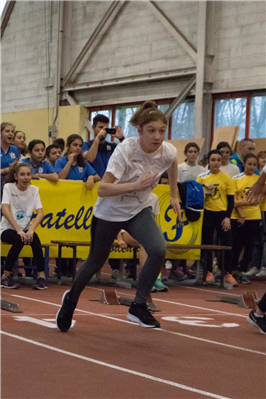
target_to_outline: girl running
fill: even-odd
[[[82,137],[76,134],[71,134],[67,139],[67,150],[64,156],[55,162],[55,171],[57,172],[60,179],[77,180],[86,182],[86,186],[88,190],[93,189],[94,183],[101,180],[99,176],[89,163],[85,161],[82,155],[82,149],[83,141]]]
[[[255,238],[259,230],[261,217],[260,202],[260,198],[248,203],[246,196],[247,191],[256,183],[259,178],[259,176],[254,173],[258,165],[258,158],[253,154],[247,154],[244,159],[244,172],[239,174],[233,178],[235,183],[235,198],[234,203],[235,209],[234,209],[231,217],[233,240],[233,269],[238,271],[238,264],[240,253],[244,247],[244,252],[243,257],[240,263],[240,272],[239,281],[242,283],[250,283],[248,276],[246,274],[249,265],[252,259],[252,252]]]
[[[6,261],[1,279],[1,287],[6,288],[19,288],[19,284],[16,284],[11,277],[12,269],[24,245],[31,245],[37,268],[38,277],[36,282],[32,288],[42,290],[47,289],[47,283],[45,279],[44,268],[44,259],[41,244],[38,236],[34,231],[40,223],[44,215],[39,195],[39,188],[30,184],[31,178],[31,172],[30,167],[22,163],[18,163],[13,165],[7,177],[4,187],[2,203],[2,210],[3,216],[1,222],[1,241],[12,245],[12,246],[7,256]],[[36,218],[32,222],[32,215],[34,208],[37,214]]]
[[[78,271],[72,289],[63,295],[61,308],[58,312],[56,318],[57,327],[64,333],[71,327],[72,317],[80,295],[83,290],[94,274],[100,270],[108,257],[112,245],[120,230],[124,229],[138,242],[143,246],[148,255],[139,277],[136,296],[129,309],[128,319],[148,328],[160,327],[160,323],[153,317],[147,308],[147,299],[162,267],[166,252],[166,245],[162,231],[154,219],[150,204],[150,194],[154,187],[158,184],[161,174],[168,168],[170,184],[170,202],[180,221],[182,220],[177,188],[177,152],[174,146],[164,140],[167,123],[165,115],[157,109],[157,105],[151,101],[146,101],[133,116],[130,123],[138,128],[139,137],[130,137],[117,146],[109,161],[106,171],[98,188],[99,197],[95,205],[91,228],[91,245],[89,257]]]
[[[216,230],[222,246],[232,246],[232,237],[230,219],[234,204],[234,182],[230,176],[220,171],[222,159],[222,155],[220,151],[215,149],[210,151],[208,154],[208,161],[210,170],[199,175],[196,181],[202,184],[205,189],[206,197],[204,209],[204,214],[202,234],[202,245],[212,245],[213,241],[214,231]],[[226,274],[223,282],[233,285],[238,285],[236,281],[231,274],[231,265],[232,251],[227,250],[225,253],[225,268]],[[214,277],[212,269],[212,255],[211,251],[207,251],[207,265],[205,265],[207,272],[206,283],[214,283]]]
[[[57,182],[59,179],[57,174],[54,169],[50,163],[44,160],[45,156],[45,143],[41,140],[38,139],[30,141],[28,147],[28,151],[31,158],[22,159],[22,162],[31,167],[32,178],[43,178],[49,181],[53,182]]]

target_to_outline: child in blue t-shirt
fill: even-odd
[[[2,199],[3,185],[4,180],[5,176],[9,173],[10,168],[15,162],[19,160],[20,156],[19,149],[14,145],[12,145],[14,137],[15,126],[8,122],[0,123],[0,204]],[[0,219],[1,221],[2,214],[1,207],[0,210]]]
[[[55,171],[57,172],[60,179],[64,179],[81,181],[86,182],[86,186],[88,190],[93,189],[94,183],[101,180],[99,176],[90,164],[86,161],[84,159],[82,155],[82,149],[83,141],[82,137],[76,134],[71,134],[67,139],[67,150],[64,157],[57,160],[55,164]]]
[[[34,178],[43,178],[49,181],[53,182],[57,182],[59,179],[57,174],[54,169],[50,163],[44,160],[45,156],[45,143],[41,140],[38,139],[30,141],[28,147],[28,151],[31,158],[26,158],[21,161],[30,166],[33,179]]]

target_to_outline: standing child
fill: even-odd
[[[234,205],[234,182],[230,176],[220,171],[222,159],[222,155],[219,150],[213,149],[208,154],[208,161],[210,170],[199,175],[196,181],[202,184],[206,191],[206,199],[204,209],[204,215],[202,233],[202,245],[212,245],[213,241],[214,231],[216,231],[222,245],[227,246],[232,246],[232,238],[230,218]],[[231,273],[231,265],[232,251],[228,250],[225,253],[225,268],[226,274],[223,282],[233,285],[238,285]],[[207,259],[207,265],[205,265],[207,272],[206,282],[214,283],[214,277],[212,269],[212,255],[211,251],[207,251],[206,257]]]
[[[235,208],[231,216],[233,240],[233,269],[238,270],[239,255],[244,247],[244,252],[243,257],[240,263],[240,272],[239,281],[242,283],[250,283],[249,278],[246,274],[248,270],[248,267],[252,259],[252,252],[255,239],[259,229],[261,219],[260,202],[260,198],[249,203],[246,198],[247,191],[256,183],[259,178],[255,173],[258,163],[257,157],[253,154],[247,154],[244,159],[244,172],[239,174],[233,178],[235,183],[235,199],[234,204]]]
[[[44,160],[45,156],[45,143],[41,140],[38,139],[30,141],[28,147],[28,151],[31,158],[26,158],[21,161],[31,167],[32,178],[43,178],[49,181],[53,182],[57,182],[59,179],[54,169],[50,163]]]
[[[2,205],[2,211],[3,215],[1,223],[1,241],[12,245],[7,256],[5,265],[1,280],[1,287],[6,288],[19,288],[19,284],[16,284],[11,277],[12,269],[24,245],[31,245],[37,268],[38,277],[36,282],[32,288],[42,290],[47,289],[47,283],[45,279],[44,268],[44,261],[41,244],[38,236],[35,230],[40,223],[43,217],[43,210],[39,195],[39,188],[30,184],[31,178],[31,172],[30,167],[22,163],[19,163],[11,167],[4,186]],[[36,218],[32,222],[32,215],[34,208],[37,214]]]
[[[178,199],[177,184],[177,152],[174,146],[164,140],[167,123],[167,119],[154,102],[147,100],[133,116],[130,123],[138,128],[139,137],[133,137],[126,139],[123,143],[118,145],[109,161],[106,171],[100,184],[98,190],[99,197],[95,205],[91,228],[91,244],[89,256],[77,273],[74,283],[70,291],[66,291],[62,299],[62,305],[56,316],[57,327],[64,333],[71,327],[72,317],[80,295],[83,290],[92,277],[100,270],[107,259],[114,240],[121,229],[125,229],[132,237],[142,245],[147,253],[148,257],[140,274],[135,298],[129,309],[128,319],[148,328],[160,327],[160,323],[153,317],[147,307],[147,299],[162,267],[166,252],[166,245],[162,231],[154,219],[150,205],[150,194],[154,187],[158,184],[161,174],[168,168],[171,195],[170,202],[181,222],[181,211]]]

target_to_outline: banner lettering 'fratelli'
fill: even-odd
[[[76,181],[65,181],[61,180],[56,184],[43,180],[32,180],[32,184],[39,187],[40,195],[45,215],[40,225],[36,230],[42,243],[49,243],[53,240],[80,241],[91,241],[90,231],[91,223],[93,213],[94,205],[97,199],[97,183],[92,191],[87,190],[84,183]],[[160,208],[160,215],[156,215],[156,221],[160,226],[164,235],[166,242],[170,244],[201,244],[202,215],[198,221],[192,223],[187,220],[183,211],[183,222],[179,222],[170,205],[170,195],[169,186],[162,185],[158,185],[153,191],[158,197]],[[200,250],[180,250],[171,250],[167,252],[167,258],[194,259],[200,259]],[[130,249],[113,248],[109,257],[118,258],[132,258],[134,250]],[[89,247],[78,247],[77,256],[80,258],[86,258],[89,251]],[[72,257],[72,249],[63,249],[63,257]],[[50,247],[50,257],[57,257],[57,247]],[[23,250],[23,254],[30,253],[31,249],[26,247]],[[101,238],[104,246],[104,237]]]

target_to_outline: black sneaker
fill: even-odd
[[[38,278],[36,282],[32,287],[33,289],[38,290],[43,290],[48,289],[47,282],[45,279],[40,277],[41,278]]]
[[[15,283],[13,279],[9,276],[7,278],[3,279],[1,279],[1,287],[3,288],[14,289],[18,289],[20,286],[20,284]]]
[[[252,325],[257,327],[258,328],[259,328],[261,334],[266,334],[266,319],[265,315],[262,317],[257,317],[255,316],[255,312],[256,311],[252,310],[247,318],[248,322]]]
[[[147,304],[143,303],[144,304],[137,304],[136,302],[132,302],[132,303],[129,309],[127,316],[128,319],[139,324],[140,324],[141,327],[150,328],[160,328],[160,323],[152,316],[151,311],[147,308]]]
[[[67,290],[63,295],[62,300],[62,305],[60,309],[58,311],[56,317],[56,324],[58,328],[59,329],[63,332],[67,332],[71,327],[72,322],[72,318],[76,305],[76,304],[70,302],[69,299],[69,292],[71,291]]]

